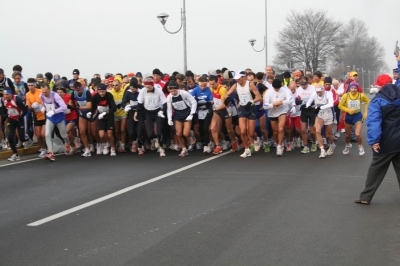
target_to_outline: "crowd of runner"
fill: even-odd
[[[242,158],[250,157],[254,152],[269,152],[276,147],[276,155],[282,156],[284,152],[297,151],[305,154],[319,151],[319,159],[334,154],[336,140],[345,132],[345,144],[342,153],[347,155],[352,147],[351,142],[357,142],[359,156],[365,153],[361,136],[362,122],[366,119],[369,101],[358,81],[358,72],[348,72],[345,80],[334,79],[318,71],[314,73],[298,70],[277,75],[271,66],[267,66],[264,72],[255,73],[250,69],[234,72],[227,69],[209,70],[208,74],[196,75],[190,71],[182,74],[175,72],[170,75],[163,73],[158,69],[154,69],[151,75],[143,77],[141,73],[115,74],[108,73],[103,77],[96,73],[90,81],[80,77],[79,69],[73,70],[72,79],[48,73],[24,80],[21,66],[17,65],[13,69],[12,79],[6,77],[0,68],[1,126],[0,136],[2,148],[14,151],[9,161],[20,161],[17,149],[23,146],[26,150],[35,142],[40,146],[39,157],[54,161],[54,138],[62,139],[66,155],[80,153],[82,157],[89,157],[93,154],[115,156],[119,153],[131,152],[143,156],[146,152],[157,151],[162,158],[167,154],[176,155],[166,150],[177,151],[181,158],[198,149],[206,154],[219,154],[225,151],[238,151],[243,148]],[[381,82],[391,83],[392,79]]]

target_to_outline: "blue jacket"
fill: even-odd
[[[380,144],[379,154],[374,152],[374,155],[385,155],[400,152],[400,88],[392,84],[388,84],[381,88],[381,89],[371,101],[368,107],[368,115],[366,120],[367,128],[367,140],[370,145],[377,143]]]
[[[395,85],[400,88],[400,62],[399,60],[397,66],[398,64],[398,72],[399,78],[396,80]]]

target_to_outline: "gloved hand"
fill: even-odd
[[[66,114],[70,114],[71,113],[71,109],[67,109],[63,112]]]
[[[34,110],[38,108],[39,106],[40,105],[36,102],[34,102],[35,103],[32,103],[31,107],[33,108],[31,109],[35,109]]]
[[[164,113],[163,115],[163,111],[159,111],[157,115],[159,116],[157,117],[165,118]]]
[[[108,113],[104,112],[100,114],[98,118],[101,119],[105,118],[103,117]]]
[[[225,98],[224,103],[227,107],[230,103],[231,101],[231,99],[229,96]]]
[[[246,111],[249,111],[252,105],[253,105],[253,101],[249,101],[244,107]]]
[[[56,113],[52,110],[50,111],[49,111],[46,113],[47,117],[51,117]]]
[[[309,110],[313,108],[310,106],[304,108],[307,109]]]
[[[122,105],[120,104],[118,104],[116,105],[117,109],[121,109]]]
[[[72,106],[71,105],[67,105],[68,110],[69,109],[72,109]]]
[[[46,111],[45,107],[42,107],[40,111],[41,112],[44,114]]]
[[[92,113],[90,112],[89,111],[86,115],[86,116],[89,120],[92,116]]]
[[[131,109],[131,105],[129,104],[128,103],[125,107],[124,111],[127,112],[129,112]]]
[[[319,111],[320,113],[321,107],[318,107],[315,109],[315,114],[318,115]]]
[[[172,120],[168,120],[168,124],[169,126],[173,126],[173,121]]]
[[[301,112],[305,107],[305,105],[301,105],[300,110]]]
[[[296,108],[297,107],[292,107],[291,112],[290,110],[291,114],[291,115],[295,115],[297,111]]]
[[[303,102],[301,99],[297,98],[295,100],[295,104],[297,105],[301,105]]]
[[[193,115],[191,114],[184,120],[188,121],[192,121],[193,117]]]

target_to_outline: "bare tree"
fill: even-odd
[[[368,35],[368,29],[363,21],[353,18],[345,25],[341,29],[340,41],[342,45],[337,47],[335,54],[331,59],[331,63],[337,67],[332,67],[332,72],[338,73],[339,68],[343,74],[348,71],[348,65],[352,71],[354,65],[360,72],[363,68],[364,73],[359,73],[359,76],[368,75],[368,70],[375,73],[379,73],[387,69],[387,65],[384,61],[384,54],[385,56],[384,48],[379,43],[376,37],[372,37]]]
[[[287,69],[290,64],[292,69],[301,69],[314,71],[318,70],[325,71],[329,57],[334,54],[338,46],[341,46],[341,40],[339,39],[342,23],[328,17],[326,11],[320,11],[306,10],[302,13],[298,13],[292,10],[290,15],[286,19],[286,26],[280,31],[278,40],[274,42],[278,52],[274,60],[277,69]]]

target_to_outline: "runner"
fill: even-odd
[[[306,108],[310,110],[312,102],[315,102],[315,113],[316,117],[315,124],[317,138],[321,151],[319,158],[324,158],[328,155],[332,155],[336,146],[333,139],[332,132],[332,128],[334,121],[334,113],[333,106],[334,102],[332,92],[324,90],[323,86],[321,84],[317,84],[315,88],[315,92],[311,96],[306,104]],[[325,150],[321,133],[324,126],[327,140],[329,140],[330,146],[327,152]]]
[[[93,96],[91,109],[91,113],[94,113],[98,111],[98,131],[100,140],[102,143],[102,147],[101,145],[103,155],[107,155],[109,151],[108,150],[107,138],[111,147],[110,156],[116,156],[115,142],[113,133],[114,123],[114,114],[117,108],[112,94],[106,91],[108,85],[102,84],[97,85],[97,93]],[[105,134],[107,131],[107,137]]]
[[[118,151],[123,153],[127,151],[125,150],[126,136],[126,131],[127,113],[122,106],[122,102],[125,90],[126,89],[121,87],[121,83],[119,78],[115,78],[112,84],[112,88],[110,92],[114,98],[115,103],[117,109],[114,114],[114,124],[115,134],[117,138],[118,144],[117,142]]]
[[[139,121],[138,118],[138,114],[143,108],[146,120],[145,123],[147,133],[150,138],[152,138],[152,141],[160,154],[160,157],[166,157],[165,151],[163,147],[164,142],[164,138],[162,133],[164,120],[165,119],[164,112],[167,109],[166,98],[164,94],[160,88],[154,86],[153,78],[146,78],[144,81],[145,89],[141,90],[138,96],[138,111],[136,112],[134,117],[135,121]],[[157,134],[154,133],[154,124],[156,126]],[[143,135],[143,131],[141,128],[139,135]]]
[[[184,137],[188,143],[193,145],[196,141],[196,139],[190,135],[192,120],[197,108],[197,102],[194,97],[187,92],[182,90],[179,90],[177,82],[169,82],[169,89],[170,93],[167,98],[167,107],[168,125],[172,127],[175,123],[175,129],[176,135],[182,148],[182,152],[178,156],[183,157],[188,155]]]
[[[28,141],[25,138],[25,126],[24,119],[27,109],[22,100],[19,96],[13,95],[11,89],[7,87],[4,87],[2,93],[3,91],[3,96],[1,99],[1,107],[2,111],[0,113],[4,114],[5,120],[8,126],[8,141],[12,150],[13,154],[8,160],[12,162],[20,160],[16,146],[15,139],[15,135],[17,130],[19,131],[19,135],[21,139],[24,143]]]
[[[47,148],[47,153],[45,157],[46,160],[55,161],[55,157],[53,151],[53,141],[52,137],[55,127],[57,127],[65,145],[65,155],[71,155],[71,150],[68,137],[67,138],[66,127],[65,115],[64,113],[67,109],[67,107],[63,100],[57,93],[52,91],[48,83],[42,83],[40,87],[42,92],[41,96],[41,100],[43,104],[41,111],[46,114],[45,136],[46,140]]]
[[[82,84],[77,81],[73,83],[72,87],[74,91],[72,95],[71,94],[71,99],[69,105],[74,106],[76,109],[79,116],[78,121],[79,134],[82,142],[84,146],[84,153],[80,156],[85,157],[90,157],[91,155],[88,143],[88,134],[87,136],[88,125],[92,117],[92,112],[90,112],[92,105],[92,96],[88,88],[83,89]],[[97,114],[97,110],[95,110],[95,114]]]
[[[238,97],[240,105],[238,112],[239,114],[239,124],[241,136],[245,149],[244,153],[239,157],[244,158],[251,156],[250,146],[254,145],[256,152],[261,148],[261,142],[255,132],[256,116],[256,108],[255,103],[259,102],[262,100],[260,95],[254,84],[253,84],[246,80],[246,75],[245,71],[239,71],[235,74],[234,79],[238,82],[231,87],[226,96],[228,96],[236,90]]]
[[[137,108],[138,100],[137,100],[139,93],[139,85],[136,79],[132,78],[130,81],[129,87],[126,91],[123,98],[122,103],[121,103],[123,108],[124,106],[124,111],[128,113],[128,132],[129,138],[132,144],[131,145],[131,152],[137,152],[138,148],[138,136],[137,134],[138,124],[139,123],[134,120],[134,116],[137,110]],[[140,140],[144,136],[139,136]]]
[[[71,98],[71,94],[66,93],[69,88],[64,86],[65,85],[58,85],[57,87],[57,91],[58,95],[62,98],[64,102],[67,106],[67,108],[64,112],[66,115],[66,119],[65,117],[66,123],[66,132],[69,140],[70,146],[73,142],[74,144],[74,139],[73,130],[78,123],[78,115],[75,109],[70,105],[69,104]],[[72,155],[74,151],[71,147],[70,152]],[[75,146],[74,148],[76,149],[80,148]]]
[[[42,107],[42,103],[40,95],[42,94],[41,89],[36,88],[36,80],[33,78],[29,78],[27,81],[29,91],[26,95],[26,104],[29,109],[33,112],[34,133],[38,141],[40,148],[39,153],[39,158],[44,158],[47,153],[46,149],[45,136],[45,123],[46,125],[45,115],[41,111]]]
[[[358,146],[360,156],[366,154],[362,144],[362,139],[361,132],[363,121],[367,118],[369,100],[364,93],[358,92],[358,85],[356,82],[352,82],[349,87],[350,87],[350,91],[342,96],[342,100],[339,104],[339,108],[346,113],[345,119],[346,131],[346,136],[345,140],[347,145],[343,151],[343,154],[348,154],[352,145],[350,142],[351,132],[352,134],[352,128],[355,127],[355,133],[359,147]],[[361,109],[361,105],[363,101],[365,104],[364,114],[362,114]]]
[[[260,102],[260,104],[256,103],[256,118],[258,121],[258,126],[264,141],[263,143],[264,147],[263,146],[264,152],[270,152],[270,147],[268,141],[268,133],[267,126],[269,122],[269,118],[267,119],[268,114],[268,110],[264,109],[263,102]],[[264,80],[264,75],[262,72],[258,72],[255,77],[256,77],[256,81],[255,85],[261,96],[264,97],[264,96],[268,89],[269,88],[265,86],[266,82],[262,80]]]
[[[290,94],[293,100],[292,106],[290,106],[290,112],[286,120],[285,128],[286,134],[287,132],[288,138],[286,144],[286,150],[289,151],[294,150],[294,148],[300,148],[301,146],[300,138],[301,134],[301,126],[300,117],[301,113],[300,109],[303,101],[298,98],[297,86],[295,81],[291,81],[289,84]]]
[[[284,133],[284,128],[289,105],[290,106],[293,106],[293,99],[290,94],[289,90],[283,87],[282,81],[279,79],[274,79],[272,83],[273,89],[268,90],[264,96],[263,102],[264,104],[264,108],[268,110],[268,115],[270,119],[273,132],[274,139],[277,144],[276,155],[282,157],[284,148],[283,145]]]

